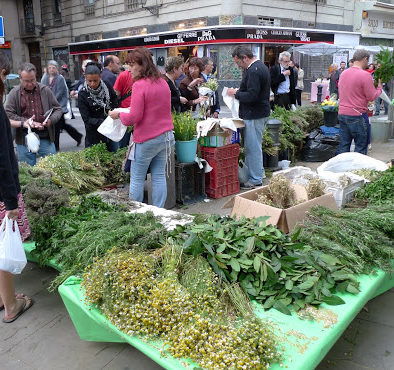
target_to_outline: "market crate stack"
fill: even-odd
[[[213,169],[213,170],[205,175],[205,190],[208,196],[212,198],[219,198],[234,194],[239,192],[240,188],[238,177],[238,159],[240,150],[238,144],[233,144],[215,148],[213,147],[200,147],[201,153],[201,157],[206,160]]]
[[[175,164],[176,193],[176,202],[182,204],[187,205],[199,202],[205,199],[206,195],[205,190],[205,175],[204,168],[200,169],[197,163],[179,163],[179,162]]]

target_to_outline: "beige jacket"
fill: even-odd
[[[51,141],[54,142],[55,136],[55,125],[61,118],[63,114],[62,108],[56,99],[50,88],[40,83],[37,83],[40,89],[41,99],[43,110],[44,113],[48,111],[53,108],[53,111],[50,117],[51,124],[48,128],[49,136]],[[18,85],[11,90],[9,94],[7,99],[6,112],[9,118],[16,121],[23,121],[27,119],[21,116],[20,96],[21,98],[20,89],[22,87]],[[21,128],[16,128],[15,136],[15,140],[16,144],[24,145],[25,130]]]
[[[305,89],[304,88],[304,80],[303,82],[304,76],[304,72],[300,67],[298,70],[298,77],[297,82],[296,89],[301,90]]]

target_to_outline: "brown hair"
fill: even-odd
[[[148,78],[152,80],[156,80],[162,77],[160,73],[154,64],[153,61],[151,52],[145,47],[138,47],[131,51],[127,57],[126,62],[129,64],[136,63],[141,66],[142,66],[141,75],[133,80],[136,80],[144,78]]]
[[[5,75],[8,75],[10,72],[11,67],[9,59],[3,51],[0,51],[0,72],[3,70],[5,70]],[[5,87],[3,82],[1,78],[0,79],[0,97],[1,101],[2,101],[4,93],[5,93]]]
[[[184,60],[182,56],[174,56],[167,58],[167,60],[165,62],[165,70],[168,74],[168,72],[173,72],[174,68],[177,69],[182,65],[184,64]]]
[[[201,74],[204,69],[204,67],[201,58],[196,57],[192,57],[187,64],[187,75],[190,75],[189,71],[189,67],[192,66],[197,66],[199,68],[200,74]]]

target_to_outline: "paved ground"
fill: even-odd
[[[122,370],[131,369],[135,370],[156,369],[161,367],[127,344],[85,342],[80,340],[58,294],[50,294],[47,290],[50,281],[56,276],[56,272],[49,268],[42,269],[30,262],[21,276],[16,277],[17,290],[33,297],[35,301],[34,307],[12,324],[5,324],[0,321],[0,369],[15,370],[41,370],[64,369],[89,370],[101,369]],[[342,370],[375,369],[389,370],[394,368],[394,289],[370,301],[365,308],[354,320],[322,362],[317,369],[338,369]],[[219,199],[190,206],[178,210],[189,213],[218,213],[225,214],[230,211],[221,208],[226,199]],[[371,156],[386,161],[394,159],[394,139],[387,143],[372,146]],[[76,143],[64,132],[61,136],[61,150],[77,150]],[[69,121],[82,132],[84,131],[81,119],[78,115],[75,120]],[[310,166],[316,168],[318,164]]]

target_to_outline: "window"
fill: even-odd
[[[137,0],[126,0],[125,2],[125,6],[126,10],[134,10],[138,9],[139,5],[139,1]]]
[[[54,22],[57,22],[55,23],[61,22],[61,0],[54,0],[54,7],[53,5],[54,11],[53,13],[54,17]]]

